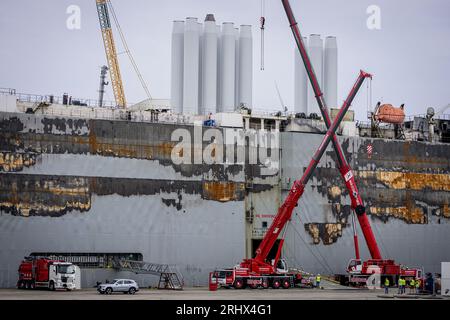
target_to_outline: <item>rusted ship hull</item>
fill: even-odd
[[[17,278],[17,267],[21,257],[34,253],[48,253],[70,255],[136,255],[145,261],[178,265],[187,285],[207,284],[207,273],[217,267],[234,265],[251,252],[265,231],[292,181],[300,175],[321,139],[321,134],[284,132],[279,136],[281,165],[273,174],[263,174],[259,164],[213,163],[174,164],[172,155],[176,142],[172,138],[173,131],[182,128],[195,135],[193,126],[155,123],[85,119],[2,112],[0,116],[0,287],[13,287]],[[447,244],[450,239],[450,200],[449,145],[340,136],[347,157],[355,170],[383,255],[412,266],[423,266],[427,271],[437,272],[441,261],[450,260]],[[335,168],[334,153],[329,149],[320,164],[297,209],[287,234],[284,254],[291,266],[301,267],[310,272],[341,273],[353,253],[349,201],[345,189]],[[106,265],[94,264],[83,268],[82,286],[90,286],[106,278],[119,276]],[[143,286],[159,280],[140,276]],[[366,149],[370,143],[374,152],[369,156]],[[246,146],[245,154],[248,158],[252,148]],[[361,244],[363,255],[368,256],[365,247]],[[195,159],[196,147],[193,142],[192,151]]]
[[[450,260],[450,252],[445,248],[450,238],[450,213],[449,209],[450,191],[449,158],[450,148],[448,144],[376,139],[340,136],[340,140],[347,158],[354,170],[358,186],[366,205],[375,236],[383,256],[387,258],[392,258],[405,265],[422,267],[428,272],[439,272],[440,261]],[[324,273],[336,272],[343,273],[347,261],[354,257],[352,220],[350,202],[346,188],[336,168],[334,151],[330,148],[326,153],[305,192],[296,211],[296,216],[286,238],[288,248],[296,253],[295,260],[307,269],[312,268]],[[283,155],[282,162],[284,187],[306,167],[309,160],[308,154],[312,153],[321,140],[320,135],[309,135],[308,139],[304,139],[304,134],[283,133],[282,138]],[[370,257],[362,234],[357,227],[363,257]],[[312,250],[305,250],[305,242],[311,245]]]

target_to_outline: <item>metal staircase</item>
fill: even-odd
[[[115,259],[113,262],[113,267],[119,271],[127,271],[132,272],[138,274],[148,274],[155,275],[160,277],[158,287],[160,289],[183,290],[184,281],[181,274],[178,270],[176,266],[172,265],[151,263],[142,261],[127,260],[121,259]]]
[[[49,105],[52,104],[46,101],[37,101],[39,102],[34,102],[32,107],[27,108],[26,113],[30,113],[34,114],[39,109],[43,109],[45,107],[51,106]]]

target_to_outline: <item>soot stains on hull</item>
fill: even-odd
[[[0,172],[15,172],[22,171],[24,167],[28,167],[33,166],[36,162],[36,155],[32,153],[26,153],[4,152],[0,152]]]
[[[432,215],[438,211],[427,212],[427,208],[441,209],[439,212],[445,212],[444,206],[448,206],[448,200],[450,197],[450,176],[446,174],[416,173],[379,171],[367,171],[363,170],[354,172],[361,195],[367,206],[373,208],[368,212],[384,220],[390,217],[390,216],[401,219],[409,223],[423,224],[428,222],[428,214]],[[342,204],[348,202],[348,193],[341,178],[336,169],[330,168],[317,168],[314,174],[314,181],[311,186],[332,204]],[[345,209],[345,204],[341,206]]]
[[[235,201],[243,201],[245,196],[245,187],[243,183],[226,182],[228,183],[199,181],[182,181],[139,179],[90,177],[54,176],[19,174],[0,174],[0,209],[10,214],[22,216],[61,216],[73,210],[88,211],[91,207],[91,200],[93,193],[100,196],[116,194],[123,197],[178,193],[177,199],[161,198],[163,203],[169,206],[173,206],[178,210],[182,210],[182,194],[198,194],[202,199],[222,202]]]
[[[303,226],[305,226],[305,230],[309,233],[313,240],[313,243],[317,245],[321,242],[325,245],[330,245],[336,242],[342,235],[342,230],[344,225],[340,223],[307,223]]]
[[[449,174],[450,170],[450,159],[448,156],[449,145],[438,143],[433,144],[415,141],[384,140],[382,139],[367,139],[359,138],[362,143],[353,149],[357,155],[354,159],[354,169],[372,168],[373,170],[382,171],[414,172],[419,173],[440,173]],[[372,147],[372,153],[370,157],[367,152],[367,147],[370,143]]]
[[[278,171],[269,175],[261,173],[261,164],[244,164],[223,162],[218,164],[209,165],[202,163],[197,163],[177,165],[173,163],[172,156],[173,147],[179,142],[172,141],[172,133],[177,129],[184,129],[194,137],[194,126],[153,123],[144,123],[124,121],[114,121],[89,119],[77,119],[24,114],[16,117],[11,117],[7,114],[2,114],[3,118],[0,118],[0,129],[2,133],[0,140],[0,146],[2,151],[65,154],[90,154],[111,157],[118,157],[153,160],[164,166],[170,166],[177,172],[186,177],[201,176],[208,175],[209,179],[220,181],[234,180],[242,173],[241,181],[257,177],[263,180],[278,175]],[[204,149],[211,141],[203,141],[199,144],[192,143],[191,155],[195,154],[200,146]],[[248,150],[246,150],[246,162],[249,158]],[[236,158],[238,146],[234,150]],[[223,133],[223,129],[213,129],[218,130]]]
[[[63,177],[57,178],[34,176],[30,177],[25,175],[6,174],[2,174],[0,181],[0,209],[13,215],[26,216],[51,216],[56,217],[61,216],[73,210],[84,211],[88,211],[91,206],[91,197],[88,180],[84,178]]]
[[[357,184],[369,215],[386,223],[391,219],[398,219],[410,224],[442,223],[442,219],[450,219],[449,205],[450,193],[450,174],[438,170],[439,173],[425,172],[411,172],[379,170],[375,171],[361,170],[354,171]],[[305,224],[305,228],[311,236],[315,245],[321,241],[325,244],[333,244],[339,237],[339,233],[335,230],[341,230],[348,225],[348,217],[351,212],[350,206],[343,203],[349,203],[348,193],[340,176],[336,169],[320,167],[316,169],[311,187],[325,198],[331,206],[332,213],[336,219],[336,223],[328,223],[316,222],[309,224]],[[330,227],[340,223],[339,229]]]

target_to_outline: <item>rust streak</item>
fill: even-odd
[[[23,170],[24,167],[28,167],[32,166],[36,164],[36,158],[34,154],[14,153],[4,152],[0,152],[0,171],[9,172],[14,172]]]
[[[203,181],[203,188],[204,198],[207,199],[219,201],[224,202],[238,199],[238,192],[243,190],[244,188],[243,184],[230,182]]]
[[[142,144],[122,144],[114,142],[104,142],[103,139],[99,138],[91,131],[88,142],[89,144],[89,149],[91,154],[97,154],[105,156],[110,156],[132,158],[141,158],[145,159],[166,158],[170,160],[171,152],[175,144],[174,142],[163,142],[152,145]],[[87,140],[76,138],[77,143],[86,143]]]
[[[305,230],[309,233],[313,240],[313,244],[318,244],[322,241],[324,245],[330,245],[337,242],[338,238],[342,236],[342,231],[343,225],[340,223],[306,223],[305,226]]]
[[[38,215],[43,215],[58,216],[63,214],[67,211],[75,210],[84,211],[88,211],[91,206],[91,196],[87,181],[86,179],[78,178],[73,178],[68,184],[64,185],[59,181],[45,179],[33,181],[24,181],[19,189],[18,182],[12,182],[10,186],[0,183],[0,189],[1,193],[0,202],[0,208],[15,215],[23,216]]]
[[[375,178],[382,183],[393,189],[402,189],[417,190],[430,189],[434,191],[450,191],[450,175],[446,174],[431,174],[421,173],[405,172],[367,171],[358,171],[357,173],[360,178]]]
[[[422,209],[418,207],[412,206],[406,205],[408,206],[392,207],[375,207],[377,206],[370,207],[370,213],[376,216],[391,216],[405,221],[412,224],[427,224],[427,219]]]
[[[445,218],[450,218],[450,208],[448,204],[444,204],[442,209],[442,213]]]

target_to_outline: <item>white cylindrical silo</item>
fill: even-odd
[[[222,104],[221,97],[221,67],[222,63],[221,52],[221,26],[217,24],[216,28],[217,34],[217,79],[216,84],[217,82],[216,99],[216,112],[220,112],[222,111],[221,102]]]
[[[324,76],[323,80],[324,84],[324,98],[326,103],[329,108],[337,108],[337,85],[338,81],[337,77],[338,73],[338,55],[337,42],[336,37],[332,36],[328,36],[325,40],[324,53]]]
[[[234,92],[235,98],[234,105],[235,107],[239,106],[239,70],[240,66],[239,51],[239,28],[235,28],[235,94]]]
[[[203,88],[202,84],[203,82],[203,40],[204,42],[203,35],[203,25],[200,23],[198,23],[199,43],[199,63],[198,94],[198,114],[201,114],[201,107],[203,104],[202,100],[203,98],[202,92]]]
[[[183,67],[184,45],[184,21],[174,21],[173,24],[172,38],[171,59],[171,107],[173,112],[178,113],[182,113],[183,99]]]
[[[247,107],[252,108],[252,86],[253,64],[253,52],[252,31],[250,25],[241,25],[240,29],[239,44],[239,85],[238,96],[239,94],[238,106],[242,104]]]
[[[317,80],[322,90],[323,90],[323,77],[322,73],[323,59],[323,41],[319,34],[311,34],[309,38],[308,49],[308,53],[317,78]],[[308,102],[307,100],[308,108],[308,114],[315,113],[319,114],[320,111],[318,107],[314,92],[311,85],[308,80]]]
[[[184,36],[184,54],[183,61],[184,65],[183,72],[183,114],[198,114],[199,74],[199,30],[197,18],[189,17],[186,18]]]
[[[294,72],[294,113],[303,113],[306,115],[308,114],[307,105],[307,90],[308,80],[306,70],[304,64],[297,46],[295,46],[294,51],[294,61],[295,65]],[[303,36],[303,42],[307,50],[307,38]]]
[[[230,22],[225,22],[222,24],[221,45],[221,78],[220,82],[221,92],[221,108],[222,112],[233,112],[235,109],[235,44],[235,34],[234,23]]]
[[[201,65],[202,75],[201,77],[202,81],[202,97],[200,107],[200,114],[208,115],[210,113],[216,113],[217,95],[217,42],[217,28],[213,14],[208,14],[205,20],[203,30],[202,61]]]

